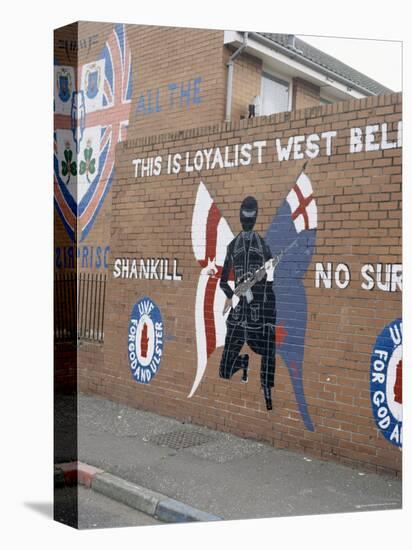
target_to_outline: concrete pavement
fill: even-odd
[[[396,478],[364,472],[334,463],[313,459],[300,454],[274,448],[268,444],[241,438],[135,409],[94,396],[80,395],[78,405],[79,435],[79,459],[125,480],[142,486],[224,519],[237,519],[376,510],[401,508],[401,481]]]
[[[56,519],[63,523],[72,524],[76,521],[76,517],[70,517],[73,511],[72,501],[77,498],[78,506],[78,529],[89,529],[109,527],[122,527],[163,524],[161,522],[149,515],[136,510],[103,495],[97,492],[79,485],[79,487],[63,487],[57,490],[55,494]]]
[[[167,523],[183,523],[191,521],[200,521],[205,522],[221,520],[221,518],[190,506],[167,496],[109,473],[80,461],[72,461],[72,462],[55,465],[54,474],[54,482],[55,490],[67,487],[84,486],[117,501]],[[76,521],[72,520],[78,516],[78,502],[75,494],[68,492],[75,497],[73,500],[67,499],[64,512],[67,519],[63,522],[76,527]],[[59,515],[55,510],[55,515],[60,522]]]

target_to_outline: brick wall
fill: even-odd
[[[73,266],[73,262],[78,259],[77,268],[82,271],[95,271],[102,268],[97,260],[98,256],[102,257],[110,237],[110,227],[109,218],[111,207],[111,200],[110,189],[105,194],[104,199],[97,206],[95,220],[87,234],[82,235],[81,227],[84,223],[74,215],[66,205],[61,193],[55,183],[55,198],[61,209],[55,221],[55,240],[54,255],[56,271],[60,272]],[[69,67],[73,69],[73,81],[71,91],[76,90],[78,80],[85,77],[82,73],[82,67],[93,62],[101,57],[101,53],[113,30],[113,25],[108,23],[78,22],[56,30],[54,37],[54,55],[56,71],[55,80],[58,76],[59,67]],[[76,151],[74,143],[70,143],[72,152],[72,162],[76,162],[76,175],[71,174],[71,179],[63,177],[63,185],[71,182],[80,181],[80,164],[83,160],[83,150]],[[64,115],[57,111],[55,117],[55,130],[59,133],[61,129],[70,130],[70,111],[68,107]],[[87,119],[84,125],[94,127],[107,122],[104,115],[96,118],[91,122]],[[103,190],[108,183],[109,178],[101,177]],[[93,157],[96,157],[98,145],[93,144]],[[62,153],[59,159],[59,165],[64,159]],[[72,235],[78,230],[78,236]],[[54,148],[57,148],[58,137]],[[67,221],[65,226],[63,220]]]
[[[232,100],[232,121],[239,120],[248,116],[248,105],[253,102],[254,97],[261,94],[262,61],[250,55],[244,53],[235,60],[234,67],[233,81]],[[227,60],[233,52],[226,48],[225,49]]]
[[[320,87],[300,78],[293,78],[292,93],[292,110],[296,110],[316,106],[320,104]]]
[[[226,63],[233,50],[223,45],[223,31],[150,26],[125,25],[125,32],[131,55],[132,79],[132,92],[128,114],[121,114],[118,106],[113,109],[114,116],[129,120],[128,132],[135,136],[153,135],[158,133],[219,123],[224,120],[226,95],[227,71]],[[101,58],[101,52],[112,36],[113,23],[81,22],[55,30],[54,56],[56,65],[76,68],[77,79],[81,78],[81,67]],[[59,265],[69,265],[72,253],[78,255],[80,271],[101,271],[106,269],[104,260],[108,257],[107,249],[110,238],[111,186],[108,178],[102,178],[102,184],[108,188],[99,204],[96,215],[84,237],[80,233],[76,245],[69,251],[70,243],[65,244],[63,249],[55,250],[55,260]],[[232,117],[235,121],[247,115],[248,105],[255,95],[260,94],[262,61],[252,56],[243,54],[235,60],[233,84]],[[319,103],[319,90],[302,80],[295,79],[293,90],[295,108],[307,107]],[[107,118],[103,112],[100,117],[95,117],[93,124],[107,124]],[[79,167],[83,155],[82,150],[78,153],[73,149],[74,159]],[[59,117],[56,121],[56,130],[63,125]],[[66,231],[58,220],[58,231]],[[123,128],[122,139],[127,135]],[[91,124],[87,118],[86,127]],[[118,82],[122,78],[117,74]]]
[[[133,54],[134,89],[133,94],[133,107],[130,119],[130,130],[139,135],[148,135],[172,130],[193,127],[193,120],[199,126],[221,121],[224,115],[223,48],[223,31],[197,29],[150,26],[128,26],[129,39]]]
[[[93,388],[101,395],[145,409],[246,436],[264,439],[281,448],[298,449],[311,454],[377,470],[400,472],[401,452],[383,437],[374,420],[370,399],[370,360],[376,338],[383,328],[401,315],[401,291],[385,292],[375,287],[369,291],[362,289],[361,268],[366,264],[395,264],[401,262],[401,150],[398,146],[388,149],[350,153],[348,143],[350,128],[387,124],[387,140],[396,140],[398,122],[401,118],[401,98],[399,94],[347,102],[180,133],[171,133],[142,139],[133,135],[117,149],[117,173],[112,210],[111,268],[115,258],[177,258],[183,281],[128,279],[109,277],[104,358],[98,365],[80,368],[80,388]],[[316,134],[336,130],[330,156],[323,142],[319,155],[310,161],[306,171],[312,183],[318,211],[318,221],[315,251],[303,280],[307,302],[307,324],[304,342],[303,388],[314,431],[305,428],[294,393],[291,374],[278,355],[273,413],[265,410],[260,389],[258,357],[251,352],[251,374],[247,385],[220,379],[218,371],[222,348],[218,348],[210,357],[202,382],[192,398],[188,398],[196,371],[195,302],[200,268],[193,255],[191,236],[192,217],[200,176],[192,172],[139,178],[134,177],[133,159],[173,153],[261,140],[268,141],[261,163],[235,168],[203,171],[202,180],[235,234],[239,231],[238,211],[240,202],[245,195],[254,194],[261,206],[256,230],[263,235],[302,168],[303,159],[278,161],[273,155],[275,139],[280,138],[284,145],[290,136]],[[161,368],[149,385],[138,384],[131,375],[126,342],[131,311],[138,299],[146,295],[154,300],[162,312],[166,335]],[[316,264],[346,263],[351,273],[350,285],[345,288],[316,286]],[[378,132],[375,137],[378,143],[383,135]]]
[[[73,395],[77,390],[77,362],[76,358],[77,350],[75,343],[62,343],[54,347],[54,390],[56,395]]]
[[[100,344],[92,342],[82,342],[78,350],[78,356],[79,372],[82,373],[79,379],[80,386],[83,392],[99,394],[103,388],[104,384],[104,376],[102,373],[99,377],[97,374],[104,364],[104,346]]]
[[[225,87],[226,70],[223,60],[223,31],[150,26],[125,25],[125,34],[131,54],[132,93],[128,113],[122,114],[119,104],[114,107],[108,120],[104,111],[90,123],[86,117],[86,126],[93,124],[105,125],[114,118],[129,119],[128,131],[139,136],[218,122],[224,119]],[[80,79],[81,67],[101,58],[101,51],[110,40],[113,32],[113,23],[78,22],[55,30],[54,52],[56,64],[75,68]],[[102,186],[108,186],[104,198],[100,203],[94,220],[83,238],[80,233],[73,250],[79,258],[78,269],[83,272],[105,270],[105,262],[98,259],[107,258],[106,250],[110,239],[111,185],[108,177],[102,179]],[[70,239],[65,249],[55,250],[55,263],[70,262],[67,256]],[[79,167],[82,157],[82,150],[78,153],[73,149],[73,158]],[[67,121],[63,122],[58,117],[55,121],[56,128],[69,125]],[[57,221],[58,231],[64,230],[61,221]],[[116,78],[119,83],[122,77],[116,68]],[[123,128],[122,139],[127,135]],[[112,138],[116,143],[117,135]]]

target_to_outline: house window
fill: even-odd
[[[275,113],[289,111],[289,83],[285,81],[273,76],[269,73],[263,72],[262,77],[261,96],[260,115],[269,115]]]

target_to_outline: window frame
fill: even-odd
[[[277,111],[280,112],[289,112],[292,110],[293,88],[293,79],[287,75],[276,72],[263,65],[261,75],[260,98],[260,104],[262,110],[263,98],[263,81],[264,77],[265,77],[281,85],[288,85],[288,105],[286,111]],[[275,114],[277,113],[272,113],[268,115],[259,113],[260,116],[271,116],[271,114]]]

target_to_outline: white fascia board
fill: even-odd
[[[239,31],[229,30],[225,30],[224,33],[224,44],[229,44],[235,42],[243,42],[243,36]]]
[[[336,99],[362,98],[366,96],[358,91],[350,88],[346,85],[323,74],[321,70],[317,71],[307,66],[299,61],[299,56],[294,56],[292,51],[290,56],[279,52],[262,43],[248,37],[247,43],[247,47],[245,51],[263,60],[265,66],[271,67],[273,70],[277,69],[286,75],[300,77],[321,87],[321,96]],[[231,44],[238,48],[243,42],[243,34],[236,31],[224,31],[224,44]]]

